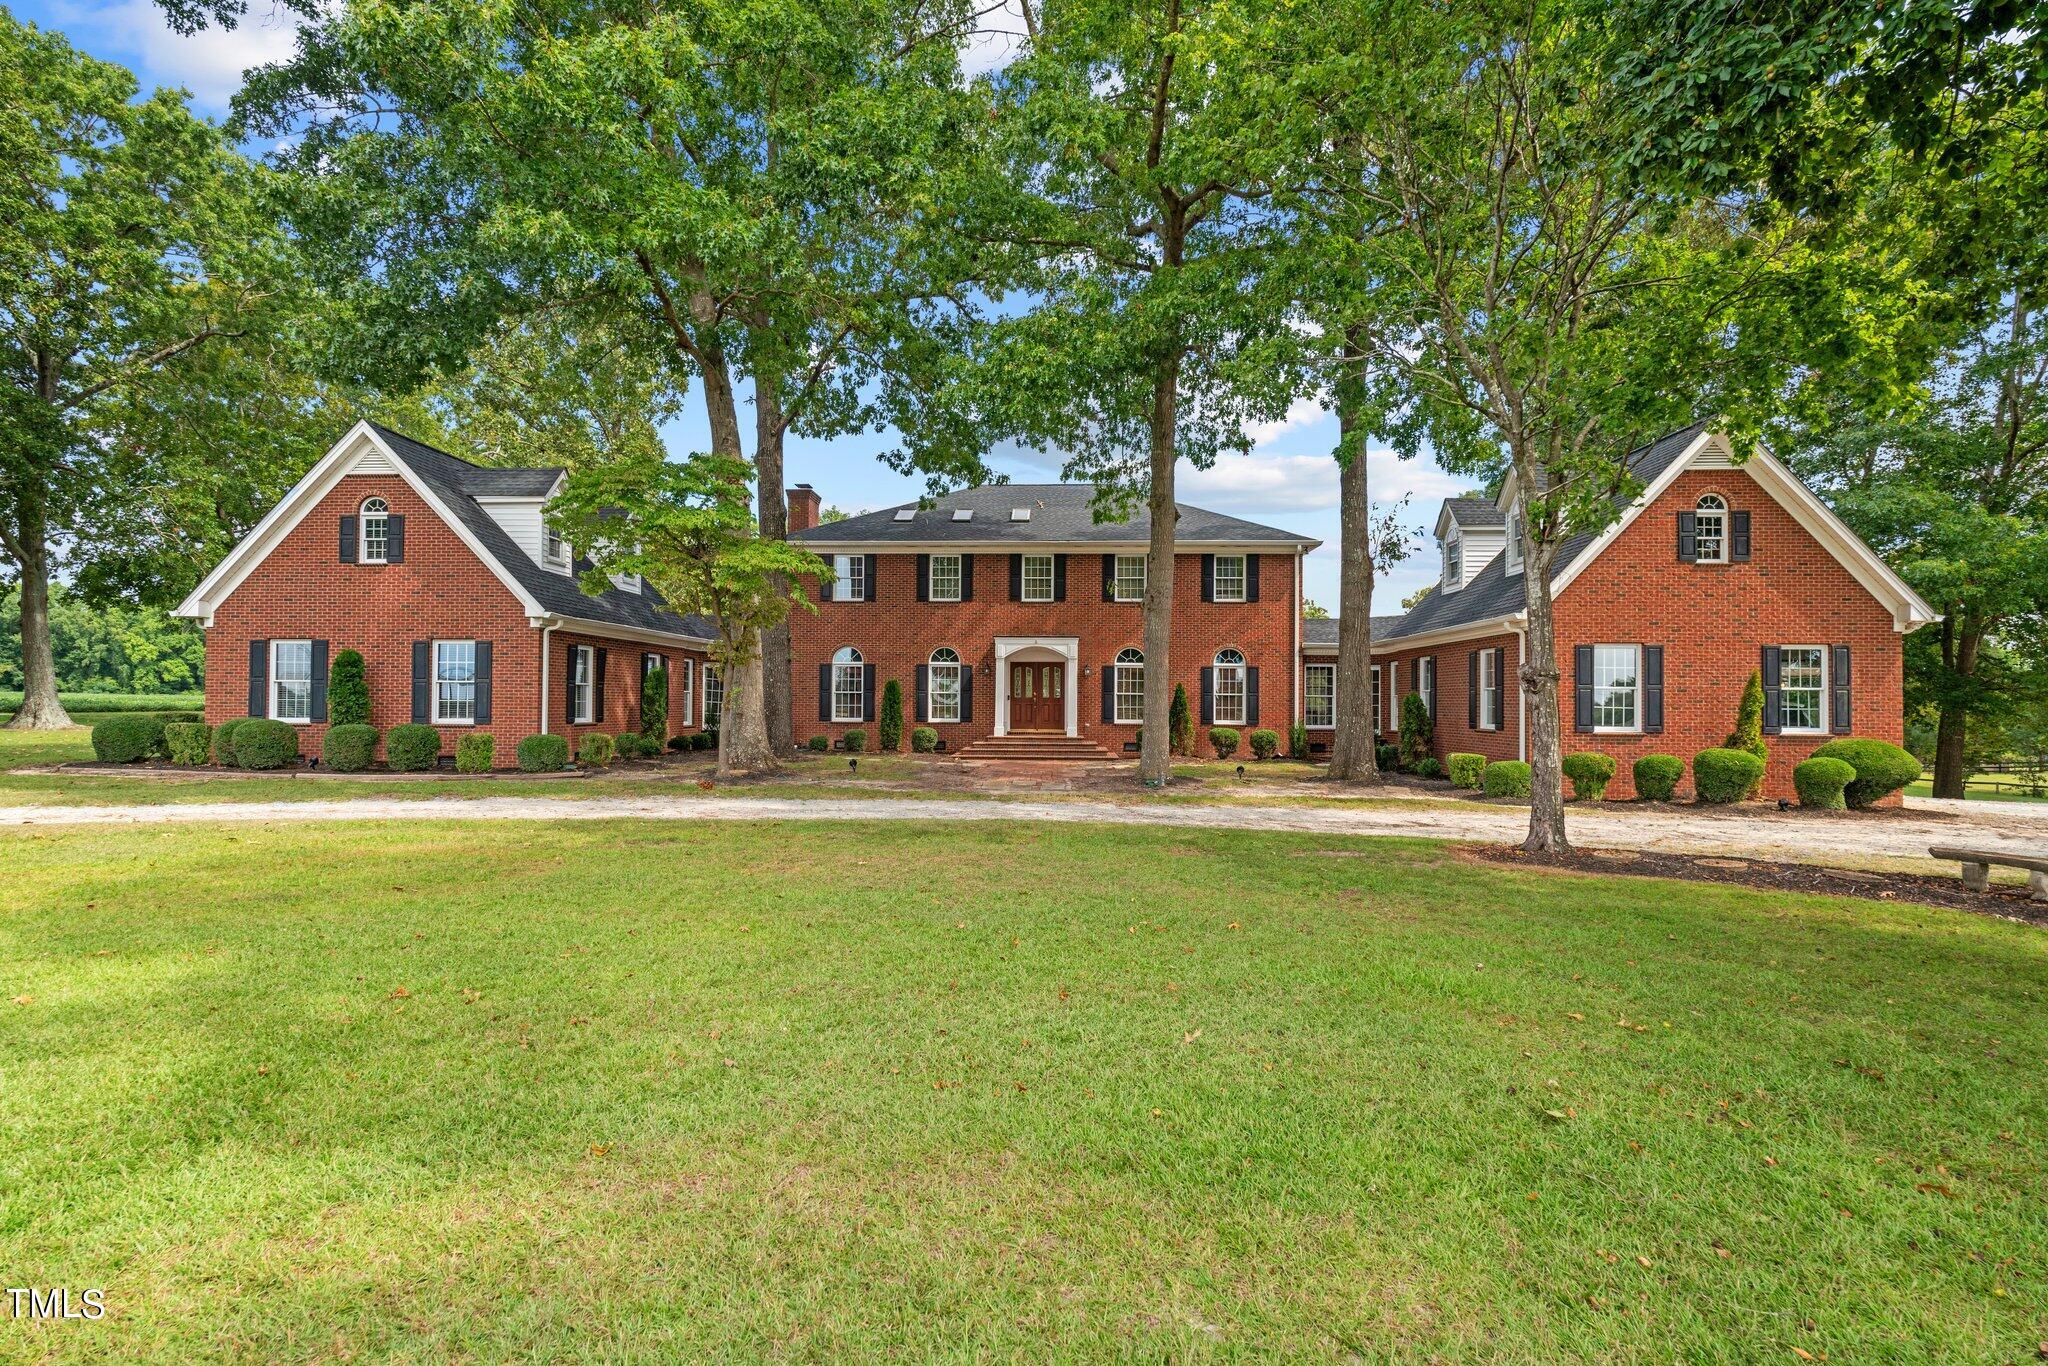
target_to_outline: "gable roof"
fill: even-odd
[[[981,485],[942,496],[929,507],[910,502],[792,533],[790,540],[810,547],[858,545],[967,545],[1006,544],[1142,546],[1150,540],[1149,512],[1140,505],[1129,520],[1097,523],[1092,512],[1097,485],[1083,483]],[[1181,503],[1175,539],[1190,545],[1276,546],[1311,549],[1321,543],[1316,539]],[[1029,510],[1029,520],[1013,520],[1014,510]],[[955,516],[963,511],[972,515],[964,521]]]
[[[1334,617],[1322,618],[1304,618],[1302,622],[1302,643],[1304,648],[1335,649],[1339,643],[1339,619]],[[1401,613],[1386,615],[1374,615],[1370,617],[1371,634],[1376,644],[1382,634],[1391,630],[1402,620]]]
[[[1444,500],[1443,511],[1460,528],[1504,528],[1506,515],[1489,498],[1460,496]]]

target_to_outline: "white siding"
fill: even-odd
[[[1469,585],[1484,567],[1503,551],[1505,544],[1505,530],[1501,528],[1465,528],[1460,529],[1460,538],[1463,569],[1462,584]]]
[[[544,549],[542,537],[542,499],[514,500],[480,499],[480,503],[511,538],[536,564],[544,564]]]

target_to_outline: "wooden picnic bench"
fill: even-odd
[[[1989,891],[1989,869],[1994,865],[2027,870],[2030,897],[2038,901],[2048,901],[2048,856],[2038,857],[1995,851],[1973,850],[1949,846],[1934,846],[1929,849],[1930,856],[1939,859],[1958,861],[1961,865],[1961,877],[1966,886],[1975,891]]]

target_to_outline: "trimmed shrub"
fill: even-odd
[[[1306,761],[1311,758],[1311,743],[1308,730],[1304,724],[1296,723],[1289,728],[1289,753],[1296,759]]]
[[[1409,693],[1402,698],[1399,725],[1399,750],[1404,766],[1412,769],[1431,751],[1434,740],[1434,724],[1421,693]]]
[[[1213,726],[1208,732],[1207,738],[1218,759],[1228,759],[1239,749],[1240,735],[1236,729],[1222,726]]]
[[[669,738],[667,745],[668,750],[679,753],[689,751],[695,747],[694,742],[698,737],[693,734],[679,734]]]
[[[370,766],[379,734],[374,727],[360,722],[330,726],[322,740],[322,757],[328,768],[336,772],[349,773],[364,771]]]
[[[1450,781],[1457,787],[1478,791],[1482,787],[1484,769],[1487,765],[1486,755],[1463,753],[1452,753],[1447,758],[1446,763]]]
[[[1725,748],[1749,753],[1768,763],[1769,749],[1763,737],[1762,725],[1764,704],[1764,694],[1760,671],[1752,670],[1739,703],[1735,728],[1723,743]],[[1760,790],[1763,776],[1759,773],[1756,784],[1745,794],[1745,799],[1754,798]]]
[[[1817,756],[1803,761],[1795,767],[1793,775],[1794,784],[1801,806],[1823,809],[1846,809],[1845,788],[1858,777],[1856,769],[1844,760],[1825,756]]]
[[[515,751],[517,767],[522,771],[530,773],[559,772],[568,767],[569,752],[566,737],[554,734],[538,734],[526,737],[519,742]]]
[[[641,757],[645,752],[642,747],[646,738],[636,731],[622,731],[614,740],[615,755],[620,759],[632,759]]]
[[[1176,683],[1168,718],[1169,746],[1170,752],[1192,757],[1194,739],[1194,723],[1184,683]]]
[[[1389,743],[1376,743],[1375,748],[1375,758],[1378,769],[1384,773],[1394,773],[1400,769],[1400,750],[1398,745]]]
[[[92,727],[91,742],[96,758],[102,762],[115,763],[131,763],[163,754],[165,746],[165,729],[163,723],[151,717],[136,715],[124,715],[99,722]]]
[[[1747,751],[1718,748],[1701,751],[1693,760],[1694,787],[1698,801],[1711,804],[1732,804],[1742,801],[1761,779],[1765,766],[1764,760]]]
[[[214,728],[212,751],[214,762],[223,767],[237,767],[233,749],[233,734],[248,718],[230,718]]]
[[[1415,769],[1418,776],[1427,779],[1438,779],[1442,777],[1444,772],[1442,763],[1433,756],[1425,756],[1416,764]]]
[[[669,707],[669,683],[667,669],[658,665],[648,672],[641,685],[641,711],[639,733],[653,742],[650,752],[658,755],[663,738],[667,732]],[[622,745],[620,753],[626,753]]]
[[[611,764],[616,752],[615,740],[611,735],[601,732],[588,732],[581,736],[578,743],[577,758],[580,764],[601,768]]]
[[[866,751],[868,735],[864,730],[856,729],[846,733],[843,739],[843,749],[849,753],[861,753]]]
[[[423,771],[437,765],[441,750],[441,738],[439,732],[429,725],[408,723],[393,727],[386,736],[385,745],[387,765],[391,770],[404,772]]]
[[[1592,752],[1580,752],[1567,755],[1562,759],[1562,772],[1571,781],[1574,800],[1604,800],[1605,790],[1615,774],[1617,766],[1613,758],[1605,754]]]
[[[1632,769],[1634,785],[1639,800],[1672,801],[1677,785],[1684,775],[1684,762],[1675,756],[1662,754],[1650,754],[1636,760]]]
[[[343,649],[335,654],[331,663],[328,685],[328,720],[335,726],[366,725],[371,721],[371,698],[367,683],[364,658],[356,649]]]
[[[265,719],[248,719],[235,729],[233,747],[238,767],[254,770],[274,770],[296,761],[300,757],[299,734],[296,728],[283,722]]]
[[[690,748],[695,751],[709,751],[718,749],[719,739],[719,732],[715,730],[699,731],[692,738]]]
[[[166,751],[172,763],[185,766],[202,766],[208,762],[212,744],[212,730],[199,722],[175,722],[164,725]]]
[[[932,753],[936,751],[939,739],[937,729],[927,726],[919,726],[912,731],[911,740],[912,750],[917,753]]]
[[[457,741],[455,753],[455,768],[457,772],[467,774],[480,774],[489,773],[493,767],[495,744],[493,735],[489,733],[471,733],[460,736]]]
[[[1490,763],[1483,770],[1482,787],[1486,795],[1496,797],[1529,797],[1532,789],[1532,769],[1527,762],[1510,760]]]
[[[813,735],[807,742],[808,748],[814,752],[825,752],[829,751],[831,743],[828,737],[821,735]]]
[[[884,683],[878,728],[879,748],[883,751],[893,753],[901,749],[903,725],[902,691],[899,680],[891,678]]]
[[[1813,756],[1838,759],[1849,764],[1857,775],[1846,787],[1844,797],[1849,808],[1864,809],[1919,778],[1922,771],[1919,761],[1904,749],[1884,741],[1852,738],[1828,742],[1817,748]]]
[[[1251,729],[1246,739],[1255,760],[1267,760],[1273,758],[1278,750],[1279,736],[1276,731],[1266,728]]]

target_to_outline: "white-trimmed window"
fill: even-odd
[[[270,648],[270,718],[301,724],[310,720],[312,688],[312,642],[308,640],[272,640]]]
[[[1699,499],[1695,511],[1696,561],[1704,563],[1726,563],[1728,558],[1727,507],[1725,500],[1718,495],[1706,494]]]
[[[686,657],[677,660],[669,679],[669,694],[671,701],[671,723],[681,726],[694,725],[694,661]]]
[[[720,673],[715,666],[707,663],[704,672],[704,730],[718,730],[721,724],[725,688]]]
[[[1213,599],[1218,602],[1244,602],[1246,598],[1246,557],[1242,555],[1219,555],[1213,558]]]
[[[474,640],[434,642],[434,674],[433,720],[435,724],[473,724],[476,716],[476,649]]]
[[[1234,726],[1245,725],[1246,709],[1246,672],[1244,654],[1234,649],[1227,648],[1218,652],[1214,659],[1212,705],[1212,712],[1216,724]]]
[[[1141,602],[1145,596],[1147,585],[1147,557],[1143,555],[1120,555],[1115,556],[1113,588],[1114,600],[1120,602]]]
[[[1505,524],[1505,574],[1521,574],[1523,566],[1522,545],[1522,513],[1518,503],[1507,512]]]
[[[1115,661],[1114,702],[1114,719],[1119,724],[1142,724],[1144,719],[1144,657],[1141,650],[1128,648],[1118,654]]]
[[[1329,663],[1308,663],[1305,670],[1304,711],[1304,723],[1310,729],[1329,729],[1334,727],[1336,665]]]
[[[931,654],[928,665],[928,719],[932,722],[958,722],[961,718],[961,700],[962,666],[958,653],[947,647],[940,647]]]
[[[544,564],[554,568],[567,570],[571,564],[571,552],[569,544],[558,529],[544,521],[542,527]]]
[[[1502,725],[1502,689],[1501,676],[1502,652],[1498,647],[1479,651],[1480,688],[1479,701],[1479,727],[1484,730],[1499,730]]]
[[[934,602],[959,602],[961,597],[962,572],[960,555],[934,555],[929,556],[928,600]]]
[[[1595,731],[1633,732],[1639,729],[1640,673],[1640,651],[1635,645],[1595,645],[1593,649],[1593,721]]]
[[[1383,679],[1382,666],[1375,664],[1370,667],[1372,710],[1372,730],[1376,734],[1383,729]]]
[[[835,722],[861,722],[864,718],[864,699],[865,665],[861,653],[852,647],[842,647],[833,655],[832,670],[831,719]]]
[[[1443,558],[1442,583],[1445,590],[1454,590],[1460,586],[1462,573],[1462,562],[1459,530],[1454,522],[1442,543]]]
[[[867,557],[863,555],[834,555],[833,562],[835,577],[832,596],[834,601],[843,602],[865,601],[866,597],[866,575]]]
[[[370,497],[361,504],[359,524],[359,562],[367,564],[388,563],[389,543],[389,505],[382,497]]]
[[[1433,721],[1435,702],[1435,656],[1424,656],[1416,660],[1414,665],[1416,690],[1423,698],[1425,709]]]
[[[572,684],[572,724],[593,724],[597,719],[595,712],[595,647],[578,645],[571,648]]]
[[[1023,602],[1048,603],[1053,601],[1055,585],[1054,557],[1050,555],[1028,555],[1021,556],[1021,594]]]
[[[1820,646],[1780,646],[1779,650],[1781,687],[1780,696],[1780,728],[1783,733],[1826,733],[1827,650]]]

